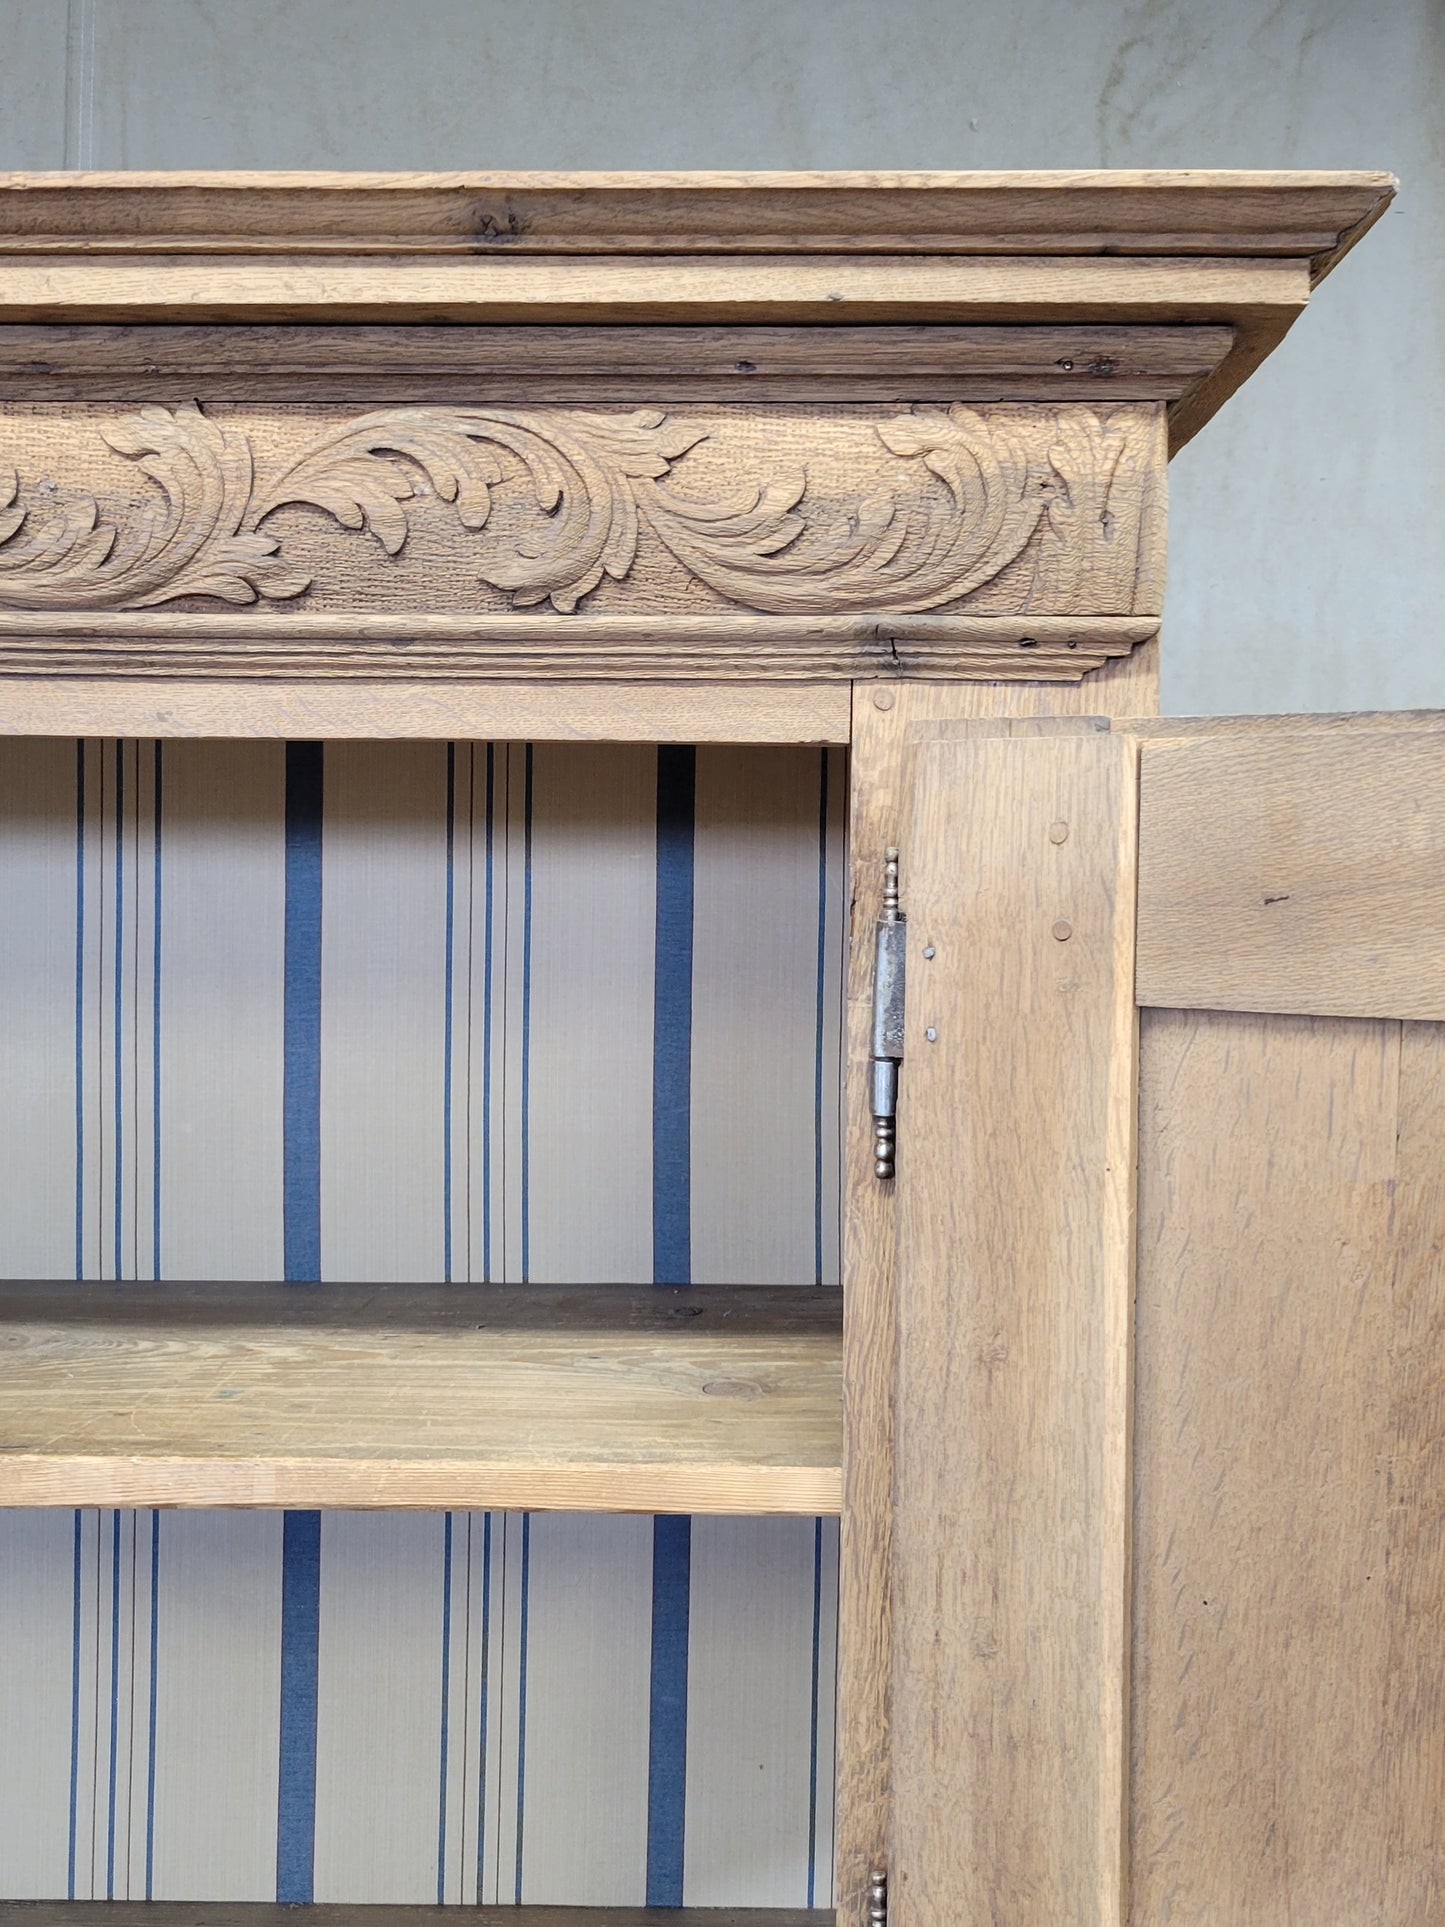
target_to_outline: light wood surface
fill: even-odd
[[[176,679],[196,675],[275,677],[280,680],[349,677],[412,684],[438,679],[565,681],[811,681],[873,676],[1073,682],[1158,634],[1158,616],[989,616],[985,615],[797,616],[751,614],[642,616],[532,613],[488,616],[327,614],[180,614],[171,612],[18,615],[0,610],[0,675],[27,679],[108,674]]]
[[[1170,447],[1182,447],[1276,345],[1308,300],[1311,268],[1303,256],[895,255],[668,255],[447,257],[340,253],[218,259],[201,256],[0,253],[0,323],[24,325],[273,324],[643,326],[964,325],[1227,327],[1234,343],[1215,369],[1171,406]]]
[[[1379,732],[1408,733],[1445,730],[1445,714],[1438,710],[1402,710],[1394,711],[1362,711],[1232,716],[1155,716],[1130,719],[1130,731],[1151,743],[1169,741],[1196,741],[1204,738],[1291,737]]]
[[[1397,183],[1388,173],[1215,170],[1060,170],[1026,172],[389,173],[37,173],[0,176],[0,245],[42,253],[209,251],[219,253],[410,251],[425,253],[722,250],[1127,253],[1271,253],[1310,256],[1321,274],[1387,205]]]
[[[347,323],[599,324],[1006,323],[1029,315],[1044,325],[1146,322],[1231,325],[1238,317],[1300,310],[1310,290],[1307,263],[1289,256],[903,255],[660,254],[433,258],[402,254],[302,254],[245,260],[190,252],[157,256],[64,254],[46,258],[0,248],[0,318],[12,323],[83,324],[156,322]]]
[[[132,398],[178,403],[202,392],[212,401],[349,399],[538,405],[582,401],[616,403],[780,399],[913,402],[920,394],[943,393],[950,400],[1177,400],[1215,369],[1235,343],[1228,326],[1128,326],[696,328],[526,327],[26,327],[0,329],[0,396],[27,401]]]
[[[1333,731],[1232,735],[1227,726],[1195,742],[1146,743],[1142,751],[1140,880],[1137,995],[1143,1006],[1445,1019],[1445,716],[1437,729]]]
[[[838,1293],[810,1288],[586,1288],[107,1285],[93,1282],[0,1285],[0,1352],[6,1393],[0,1413],[0,1504],[362,1506],[794,1513],[836,1512],[840,1498],[841,1403]]]
[[[1137,1353],[1133,1807],[1134,1922],[1219,1927],[1255,1922],[1426,1923],[1445,1917],[1445,1693],[1438,1654],[1445,1596],[1445,1532],[1439,1498],[1445,1465],[1445,1027],[1386,1022],[1194,1012],[1147,1012],[1142,1035]]]
[[[0,607],[16,617],[259,606],[282,641],[294,616],[325,614],[343,634],[353,617],[390,618],[403,638],[414,615],[482,622],[518,611],[607,617],[653,631],[671,619],[841,616],[851,621],[935,612],[1018,617],[1158,615],[1162,595],[1165,439],[1159,403],[1121,403],[1107,409],[1003,403],[974,408],[920,398],[913,407],[808,404],[624,409],[411,405],[370,409],[282,403],[155,406],[0,403],[0,448],[11,475],[0,478]]]
[[[1078,684],[949,683],[855,683],[851,758],[850,891],[852,910],[846,1038],[848,1064],[844,1234],[844,1505],[840,1531],[842,1571],[839,1630],[836,1893],[841,1927],[864,1927],[868,1870],[888,1863],[892,1797],[892,1575],[895,1401],[903,1392],[897,1381],[897,1305],[894,1286],[896,1189],[874,1180],[866,1069],[871,1035],[872,929],[879,910],[883,851],[902,840],[909,758],[916,742],[963,726],[1026,727],[1041,719],[1102,715],[1134,719],[1158,709],[1158,649],[1151,642]]]
[[[1390,1304],[1388,1411],[1391,1458],[1388,1517],[1389,1629],[1388,1682],[1379,1715],[1384,1776],[1382,1853],[1385,1920],[1425,1921],[1445,1910],[1445,1668],[1441,1666],[1439,1632],[1445,1616],[1445,1312],[1445,1024],[1402,1025],[1389,1260]],[[1352,1841],[1362,1853],[1370,1850],[1356,1814]],[[1378,1492],[1379,1468],[1371,1463],[1368,1474]]]
[[[319,1903],[306,1905],[261,1903],[12,1901],[4,1903],[6,1919],[18,1927],[829,1927],[833,1914],[827,1909],[574,1907],[541,1905],[504,1906],[361,1904]]]
[[[1386,209],[1396,184],[1387,173],[1073,172],[1027,174],[9,176],[0,183],[0,313],[13,324],[405,322],[564,324],[840,324],[1219,325],[1235,331],[1228,353],[1171,404],[1170,446],[1182,447],[1276,344],[1316,283]]]
[[[260,679],[111,677],[0,677],[0,736],[239,737],[567,741],[723,742],[829,744],[848,741],[851,702],[847,683],[676,683],[364,681],[348,678],[278,681]]]
[[[1086,728],[1074,733],[920,743],[908,824],[909,1044],[899,1116],[898,1339],[893,1549],[892,1917],[900,1927],[969,1927],[997,1922],[1116,1923],[1123,1905],[1129,1382],[1136,1017],[1131,996],[1136,796],[1133,740]]]

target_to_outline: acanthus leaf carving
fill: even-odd
[[[104,434],[106,445],[135,463],[156,489],[131,517],[109,522],[93,500],[46,500],[0,477],[0,607],[18,610],[142,609],[185,597],[213,597],[232,604],[290,600],[313,585],[263,525],[284,505],[308,505],[396,556],[406,544],[414,503],[428,492],[450,505],[463,528],[479,535],[476,575],[522,608],[544,603],[569,614],[606,578],[622,582],[633,569],[644,524],[684,571],[732,604],[769,614],[918,613],[958,601],[999,575],[1023,553],[1047,513],[1056,533],[1069,488],[1058,462],[1072,459],[1068,435],[1025,440],[968,407],[922,408],[873,425],[873,434],[901,468],[896,485],[874,488],[848,512],[826,521],[808,513],[808,476],[802,467],[723,496],[692,495],[679,487],[674,466],[707,432],[651,409],[616,416],[569,410],[409,406],[373,411],[321,433],[273,474],[260,474],[249,439],[191,405],[144,407]],[[499,484],[524,475],[538,512],[523,536],[490,543],[485,537]]]

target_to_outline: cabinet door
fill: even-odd
[[[907,1033],[885,1291],[858,1294],[890,1383],[886,1467],[850,1476],[845,1534],[886,1536],[888,1585],[877,1662],[885,1669],[885,1788],[874,1836],[895,1927],[1100,1927],[1312,1921],[1411,1923],[1445,1915],[1440,1842],[1445,1783],[1445,1682],[1436,1659],[1445,1584],[1445,890],[1445,732],[1416,718],[1327,725],[1289,720],[1184,724],[954,724],[916,733],[897,811],[908,922]],[[845,1878],[841,1919],[863,1904]]]

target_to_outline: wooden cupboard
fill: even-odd
[[[851,845],[842,1292],[680,1285],[646,1290],[4,1285],[0,1502],[11,1505],[454,1506],[841,1515],[837,1882],[839,1927],[1430,1921],[1444,1916],[1445,1699],[1438,1668],[1445,1106],[1445,722],[1434,716],[1176,721],[1156,716],[1167,462],[1279,340],[1314,286],[1388,204],[1384,175],[1082,174],[988,176],[12,177],[0,192],[0,439],[15,476],[0,512],[0,731],[23,735],[846,744]],[[901,1008],[878,1013],[878,927],[907,960]],[[261,1921],[272,1909],[134,1907],[106,1918]],[[82,1920],[83,1903],[39,1903],[16,1918]]]

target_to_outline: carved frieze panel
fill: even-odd
[[[678,405],[670,408],[190,403],[0,403],[0,674],[220,668],[248,673],[844,676],[872,672],[1076,677],[1152,633],[1163,592],[1165,426],[1160,404]]]
[[[599,410],[405,405],[367,411],[296,405],[5,404],[0,409],[0,623],[13,635],[17,617],[98,612],[263,610],[274,632],[296,615],[477,616],[534,610],[539,617],[766,614],[783,618],[1156,614],[1162,593],[1164,429],[1157,404],[697,408]]]

